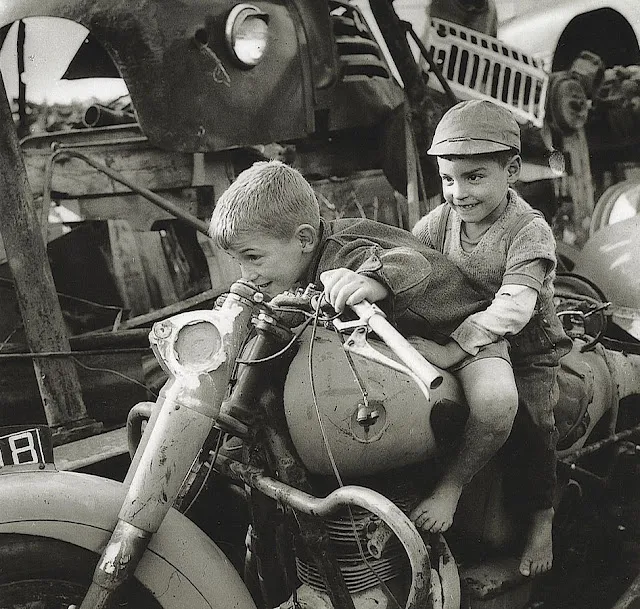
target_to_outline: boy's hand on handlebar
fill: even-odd
[[[427,353],[426,357],[431,363],[440,368],[446,369],[462,361],[469,354],[460,347],[456,341],[452,340],[443,345],[430,340],[421,341],[421,346]]]
[[[346,305],[354,305],[366,299],[370,302],[376,302],[382,300],[388,296],[388,290],[383,284],[372,278],[344,268],[326,271],[321,274],[320,279],[324,287],[324,295],[337,312],[342,312]]]

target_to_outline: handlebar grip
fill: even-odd
[[[366,300],[351,306],[355,313],[378,335],[406,366],[412,370],[425,384],[430,389],[436,389],[443,381],[443,377],[440,371],[432,364],[409,343],[406,338],[391,325],[382,311],[375,305]]]

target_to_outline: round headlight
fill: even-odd
[[[252,67],[258,64],[264,56],[266,50],[268,37],[268,15],[252,5],[246,4],[241,4],[234,7],[228,15],[225,29],[226,41],[234,57],[245,67]]]
[[[222,347],[222,341],[220,333],[214,324],[205,321],[201,321],[182,326],[174,340],[174,352],[176,360],[183,367],[190,370],[206,370],[217,358]]]

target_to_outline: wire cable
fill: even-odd
[[[248,360],[236,359],[236,364],[253,365],[261,364],[267,362],[274,360],[283,355],[287,350],[291,348],[310,324],[314,321],[314,317],[310,317],[303,322],[301,329],[297,332],[294,335],[288,343],[280,350],[266,357],[252,360]]]
[[[308,369],[313,403],[320,429],[324,445],[337,481],[340,487],[345,487],[330,446],[318,403],[313,370],[313,348],[321,308],[320,304],[325,298],[323,294],[318,305],[313,321],[308,357]],[[361,559],[365,565],[373,575],[397,608],[402,609],[402,607],[388,587],[368,561],[364,552],[351,507],[347,507],[354,536]],[[362,385],[361,390],[364,392]],[[366,394],[364,398],[366,401]]]
[[[90,371],[111,373],[127,381],[139,386],[143,388],[150,393],[156,398],[158,398],[158,394],[152,390],[143,383],[118,371],[106,368],[96,367],[89,366],[80,362],[76,357],[71,356],[71,359],[80,367]]]
[[[223,434],[221,431],[218,435],[215,448],[211,460],[208,471],[205,475],[203,480],[198,490],[193,498],[184,510],[185,515],[190,510],[197,500],[205,487],[212,473],[222,445]],[[202,465],[204,466],[210,461],[206,458]]]

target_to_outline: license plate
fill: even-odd
[[[16,427],[0,427],[0,467],[18,465],[29,465],[53,463],[53,453],[50,429],[46,426],[18,426]]]

